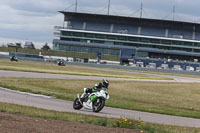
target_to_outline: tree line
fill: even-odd
[[[24,48],[27,49],[36,49],[34,44],[31,42],[25,42]],[[11,47],[22,48],[22,44],[21,43],[17,43],[13,44],[14,43],[9,43],[8,42],[7,47]],[[48,44],[49,43],[46,43],[42,46],[41,50],[45,50],[46,51],[51,50],[51,49]]]

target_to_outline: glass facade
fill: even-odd
[[[74,52],[78,52],[91,53],[95,53],[93,54],[99,53],[111,55],[120,55],[120,50],[114,49],[100,48],[90,47],[80,46],[76,46],[68,45],[56,44],[59,45],[59,50]]]
[[[66,40],[80,42],[94,43],[110,45],[129,46],[139,47],[154,48],[165,50],[178,50],[186,52],[199,51],[200,49],[200,43],[194,42],[184,41],[170,40],[164,39],[160,39],[140,37],[134,37],[121,35],[111,35],[103,34],[89,33],[70,31],[62,31],[62,39],[60,40]]]
[[[165,50],[175,51],[192,52],[200,52],[200,42],[194,41],[183,40],[175,39],[170,39],[158,37],[150,37],[138,36],[134,36],[123,34],[122,35],[118,34],[114,34],[102,32],[96,32],[80,30],[69,30],[61,29],[60,32],[61,33],[60,38],[61,41],[67,41],[71,42],[80,43],[80,46],[75,46],[66,42],[66,44],[54,44],[54,50],[60,50],[73,52],[80,53],[91,53],[93,54],[100,53],[108,55],[120,56],[120,53],[121,49],[119,48],[117,49],[112,46],[116,46],[127,47],[140,48],[136,52],[135,56],[138,57],[155,57],[168,58],[173,57],[168,53],[161,54],[158,50],[162,51]],[[102,48],[96,47],[92,45],[88,46],[84,46],[84,44],[89,44],[91,43],[101,45],[102,45]],[[146,48],[150,49],[150,51],[142,49]],[[184,56],[182,55],[177,54],[177,58],[179,56]],[[157,52],[154,51],[157,50]],[[113,47],[108,47],[111,46]]]
[[[101,53],[107,56],[113,55],[114,56],[121,57],[120,55],[121,51],[126,50],[135,50],[133,58],[142,57],[165,59],[181,60],[185,61],[189,60],[193,61],[197,59],[200,61],[200,24],[196,23],[192,23],[175,21],[170,21],[145,18],[140,19],[136,18],[121,16],[114,16],[83,13],[79,13],[60,11],[64,16],[63,27],[57,27],[57,33],[55,34],[57,38],[53,40],[53,50],[59,50],[68,51],[74,54],[78,53],[83,54],[89,53],[94,54]]]

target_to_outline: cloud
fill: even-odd
[[[42,7],[47,4],[44,3],[37,7],[38,8],[33,8],[33,7],[26,10],[24,9],[26,8],[20,8],[24,3],[27,7],[30,3],[27,6],[25,1],[23,4],[22,0],[19,1],[19,3],[14,2],[9,3],[9,0],[8,1],[3,3],[1,0],[0,5],[0,13],[1,11],[0,18],[0,28],[1,32],[0,33],[0,37],[9,37],[19,39],[23,39],[23,40],[27,39],[31,40],[48,42],[52,42],[54,35],[53,37],[54,27],[55,25],[59,25],[61,24],[63,20],[63,16],[57,12],[59,10],[55,9],[54,11],[48,12],[53,6],[52,5],[48,7],[45,9],[40,10],[39,7],[41,8]],[[14,5],[18,5],[19,6],[14,6]],[[55,12],[56,13],[51,13],[51,12]],[[54,7],[54,8],[58,8],[56,7]],[[32,3],[33,5],[33,0]],[[47,11],[48,13],[46,14]]]
[[[53,38],[54,26],[58,25],[62,25],[63,19],[63,15],[57,12],[60,10],[74,11],[75,5],[74,7],[75,0],[15,0],[1,0],[0,3],[0,37],[28,40],[46,42],[52,42]],[[139,8],[140,10],[141,3],[143,3],[143,17],[151,18],[164,19],[172,19],[172,13],[174,4],[176,8],[175,20],[188,21],[193,22],[199,18],[200,7],[199,9],[200,1],[198,0],[139,0],[135,1],[131,0],[111,0],[111,4],[110,13],[114,15],[118,15],[129,16],[132,14],[133,17],[139,17],[140,13]],[[105,14],[107,13],[108,0],[78,0],[78,12],[100,13]]]
[[[57,10],[63,8],[65,4],[69,3],[64,0],[19,0],[15,1],[11,0],[9,0],[6,2],[3,3],[8,5],[12,8],[16,10],[28,12],[41,13],[46,13],[46,15],[51,14],[55,14]]]

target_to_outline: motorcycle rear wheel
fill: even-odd
[[[75,110],[79,110],[83,107],[78,98],[76,98],[73,104],[73,107]]]
[[[105,104],[105,99],[104,99],[100,97],[101,98],[97,98],[93,103],[93,112],[97,112],[96,113],[101,111],[103,108]]]

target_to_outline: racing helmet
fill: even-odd
[[[109,80],[103,79],[102,81],[103,87],[104,87],[108,88],[109,84]]]

